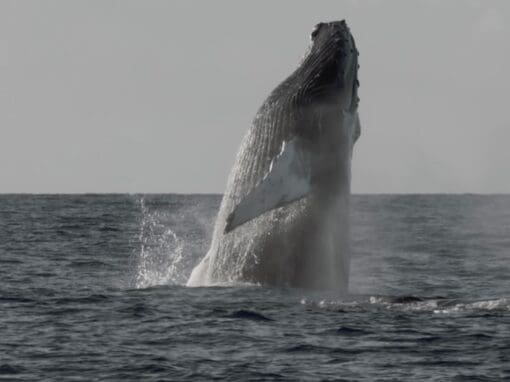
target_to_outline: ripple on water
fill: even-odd
[[[241,309],[242,310],[239,310],[235,311],[225,317],[231,318],[242,319],[256,321],[274,321],[274,320],[260,313],[254,311]]]
[[[508,238],[510,197],[448,196],[353,196],[353,251],[352,286],[364,294],[340,296],[330,293],[227,283],[209,288],[187,288],[180,286],[206,250],[221,196],[166,195],[138,196],[125,195],[75,196],[0,196],[0,380],[118,380],[129,381],[152,380],[338,380],[359,381],[392,380],[412,381],[419,380],[493,381],[510,379],[510,332]]]

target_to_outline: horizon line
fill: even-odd
[[[89,191],[81,192],[0,192],[0,196],[17,195],[60,195],[64,196],[69,195],[171,195],[194,196],[220,196],[225,193],[211,192],[146,192],[87,192]],[[377,195],[457,195],[467,195],[490,196],[496,196],[500,195],[503,196],[510,195],[510,191],[508,192],[361,192],[351,193],[352,196]]]

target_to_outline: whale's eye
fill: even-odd
[[[311,39],[314,40],[318,34],[320,30],[325,24],[321,22],[322,23],[318,23],[314,28],[311,34]]]

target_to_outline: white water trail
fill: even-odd
[[[313,308],[337,311],[365,312],[374,310],[392,312],[420,313],[440,315],[455,315],[472,314],[477,312],[506,311],[510,311],[510,300],[504,297],[492,299],[473,301],[460,301],[452,299],[438,298],[418,298],[410,297],[402,299],[402,297],[372,296],[351,295],[339,300],[337,299],[306,298],[302,298],[300,303]]]

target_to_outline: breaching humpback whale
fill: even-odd
[[[358,52],[353,38],[344,20],[317,24],[311,35],[310,47],[298,67],[289,77],[273,90],[258,111],[252,125],[243,140],[230,174],[215,225],[211,246],[207,254],[195,268],[188,281],[188,286],[203,286],[227,283],[245,282],[266,285],[347,291],[349,268],[349,205],[352,149],[360,134],[360,124],[358,114]]]

